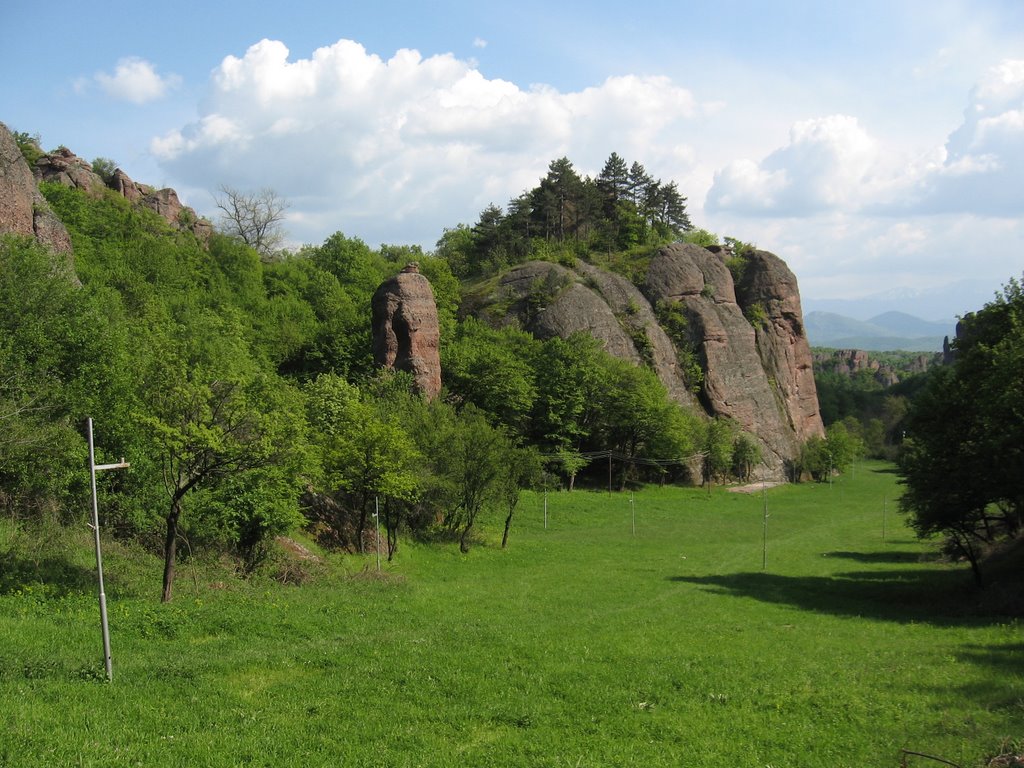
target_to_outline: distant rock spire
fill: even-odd
[[[373,295],[372,305],[373,351],[376,363],[380,366],[412,373],[419,391],[429,399],[436,398],[441,389],[441,370],[439,354],[439,325],[436,304],[429,280],[419,272],[419,263],[411,262],[397,275],[383,283]]]

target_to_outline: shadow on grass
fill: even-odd
[[[996,711],[1003,710],[1015,714],[1024,712],[1024,692],[1021,681],[1021,671],[1024,667],[1024,642],[1003,644],[973,644],[964,646],[956,655],[959,662],[973,665],[984,671],[977,679],[952,687],[934,687],[927,689],[932,695],[951,696],[961,699],[970,699],[980,702],[987,710]]]
[[[890,563],[894,564],[905,563],[916,563],[928,560],[928,556],[918,551],[863,552],[835,551],[823,554],[827,557],[843,558],[865,563]]]
[[[875,473],[882,474],[887,474],[896,475],[900,474],[898,468],[894,466],[890,467],[887,467],[871,469],[870,471]]]
[[[35,593],[40,596],[57,597],[96,591],[97,579],[95,570],[71,563],[59,557],[27,558],[9,551],[0,553],[0,595],[9,595],[24,591],[26,588],[43,587]]]
[[[999,675],[1008,678],[1019,676],[1024,668],[1024,642],[1003,645],[981,645],[975,644],[964,646],[960,654],[963,660],[992,667]]]
[[[856,616],[902,623],[920,622],[943,626],[977,622],[991,614],[978,607],[978,592],[973,586],[969,573],[962,570],[904,570],[839,573],[829,577],[815,576],[787,576],[763,572],[702,576],[672,576],[668,580],[695,584],[713,593],[752,598],[765,602],[792,606],[800,609],[843,616]]]

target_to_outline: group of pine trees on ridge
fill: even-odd
[[[438,244],[438,253],[448,261],[454,274],[463,279],[495,271],[534,258],[586,256],[589,252],[613,252],[663,244],[678,239],[693,229],[686,207],[686,198],[681,195],[675,182],[664,183],[651,177],[639,162],[628,163],[614,151],[596,178],[580,176],[569,159],[564,157],[551,162],[547,173],[538,186],[509,201],[505,211],[493,203],[483,210],[473,228],[462,226],[446,231]]]

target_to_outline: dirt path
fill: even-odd
[[[737,493],[745,493],[749,494],[759,492],[764,488],[773,488],[784,483],[777,481],[768,481],[766,482],[758,482],[749,484],[742,486],[730,487],[727,491]]]

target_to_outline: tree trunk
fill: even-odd
[[[574,486],[576,474],[575,472],[569,474],[568,491],[571,492],[574,490]]]
[[[175,571],[177,528],[177,524],[180,517],[180,497],[172,500],[170,513],[167,518],[167,526],[164,550],[164,562],[163,589],[161,601],[165,603],[171,601]]]
[[[469,523],[464,528],[460,537],[460,551],[464,554],[469,552],[468,539],[472,524],[473,523]]]
[[[971,541],[968,534],[956,535],[955,533],[954,540],[958,548],[968,559],[976,585],[980,589],[984,589],[985,585],[979,561],[979,554],[977,549]]]
[[[508,538],[514,511],[514,508],[510,508],[509,512],[506,518],[504,528],[501,546],[503,549],[507,547]]]
[[[976,585],[980,589],[985,589],[985,584],[978,560],[977,556],[973,552],[968,557]]]
[[[622,465],[619,483],[619,491],[624,492],[626,487],[630,472],[633,468],[632,460],[636,453],[637,448],[635,440],[631,440],[627,445],[623,451],[624,457],[621,463]]]
[[[364,538],[364,534],[366,527],[368,512],[367,507],[368,501],[363,499],[359,509],[359,513],[356,536],[357,538],[357,551],[361,554],[365,554]]]
[[[385,501],[384,513],[386,529],[387,549],[387,559],[390,563],[397,550],[397,541],[398,531],[401,519],[400,502],[392,501],[389,497]]]

